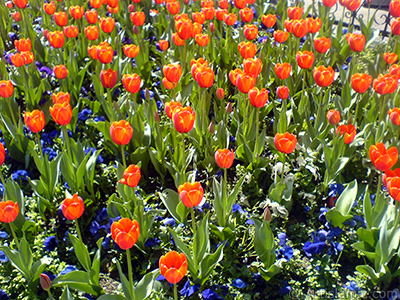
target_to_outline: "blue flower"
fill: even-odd
[[[0,185],[0,195],[2,196],[4,193],[5,189],[3,184],[1,182]]]
[[[210,289],[207,289],[202,292],[202,296],[204,300],[224,300],[224,298],[220,297],[217,293]]]
[[[83,121],[83,122],[87,120],[92,113],[93,115],[93,111],[87,108],[85,108],[80,112],[78,114],[78,121]]]
[[[142,99],[146,100],[146,89],[142,89],[140,92],[140,95]],[[150,97],[150,99],[154,98],[154,92],[150,90],[147,89],[148,93]]]
[[[291,287],[286,281],[282,283],[284,283],[284,285],[279,291],[279,295],[282,296],[287,294],[291,292]]]
[[[303,249],[308,257],[312,257],[315,254],[321,253],[322,252],[326,245],[326,243],[324,242],[316,242],[310,243],[312,242],[308,241],[304,244]]]
[[[158,281],[162,281],[166,279],[161,273],[156,279]]]
[[[73,271],[76,271],[77,269],[76,267],[72,265],[68,265],[64,270],[60,272],[60,275],[65,275]]]
[[[279,245],[282,247],[286,246],[286,234],[284,233],[280,233],[277,235],[279,240]]]
[[[103,116],[98,116],[92,119],[96,122],[105,121],[105,117]]]
[[[343,185],[338,183],[334,183],[329,186],[330,192],[328,193],[328,197],[336,197],[340,196],[344,189],[344,187]]]
[[[200,284],[191,285],[190,281],[188,280],[187,280],[184,286],[180,291],[180,293],[182,296],[189,297],[200,289]]]
[[[50,161],[54,159],[57,155],[57,152],[52,149],[54,148],[49,147],[45,147],[43,150],[43,151],[45,155],[47,154],[49,158]]]
[[[245,213],[245,212],[240,205],[235,203],[234,205],[233,203],[232,209],[232,213],[239,212],[241,214]]]
[[[0,300],[7,300],[9,299],[9,295],[4,291],[0,289]]]
[[[251,219],[247,219],[246,222],[247,225],[254,225],[254,221]]]
[[[346,288],[351,291],[353,291],[357,293],[359,293],[361,290],[360,286],[359,288],[355,281],[351,281],[346,284],[348,285],[344,285],[344,288]]]
[[[107,235],[102,243],[102,248],[106,250],[108,249],[110,244],[110,240],[109,236],[108,237]]]
[[[12,174],[12,178],[14,181],[19,180],[28,180],[28,172],[25,170],[18,170]]]
[[[285,258],[288,262],[293,256],[293,250],[290,246],[287,246],[283,247],[278,250],[276,250],[277,259]]]
[[[87,294],[85,294],[82,296],[90,300],[94,300],[94,299],[91,295],[86,293]]]
[[[4,263],[9,261],[8,257],[6,255],[3,251],[0,251],[0,262],[3,262]]]
[[[107,208],[105,207],[100,211],[96,211],[96,222],[97,220],[100,224],[100,222],[105,221],[108,216]]]
[[[10,236],[6,233],[8,232],[2,231],[0,231],[0,238],[6,239]]]
[[[235,279],[232,282],[231,286],[238,288],[246,288],[247,286],[247,285],[244,281],[239,278]]]
[[[147,247],[151,247],[155,246],[160,245],[161,241],[159,238],[151,238],[146,241],[144,246]]]
[[[328,252],[329,255],[338,255],[343,249],[344,248],[343,245],[337,242],[333,242],[332,244],[331,242],[331,246]]]
[[[364,217],[358,215],[354,215],[353,218],[356,222],[360,223],[360,226],[364,228],[366,228],[366,223]]]
[[[164,225],[167,226],[168,226],[168,225],[173,227],[177,224],[176,223],[175,219],[171,218],[168,218],[164,220]]]
[[[58,242],[55,236],[50,236],[46,238],[43,244],[45,250],[50,251],[54,251],[58,245]]]

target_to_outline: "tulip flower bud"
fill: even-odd
[[[7,1],[9,2],[6,2],[6,6],[11,9],[12,7],[13,9],[13,3],[11,1]]]
[[[267,207],[266,207],[263,213],[263,217],[265,221],[269,223],[270,222],[272,218],[272,214],[269,208]]]
[[[44,29],[43,32],[44,37],[48,40],[49,31],[46,29]]]
[[[133,27],[133,32],[135,35],[139,34],[139,27],[135,25]]]
[[[40,276],[40,284],[43,290],[48,291],[49,291],[52,285],[52,283],[48,275],[47,275],[43,273],[41,273]]]
[[[154,113],[154,119],[156,122],[160,122],[160,118],[161,120],[160,116],[156,110]]]
[[[232,104],[230,101],[226,107],[226,112],[229,114],[233,111]]]
[[[149,89],[147,87],[145,90],[145,98],[146,100],[150,100],[151,96],[150,95]]]
[[[186,6],[189,2],[189,0],[184,0],[184,4],[186,4]]]
[[[135,8],[133,4],[131,4],[128,6],[129,12],[134,12],[135,10]]]
[[[213,122],[211,122],[208,128],[209,131],[212,135],[215,131],[215,124],[214,126]]]
[[[214,32],[215,30],[215,26],[213,22],[210,22],[210,28],[211,32]]]
[[[218,88],[216,92],[216,95],[219,100],[223,100],[225,97],[225,93],[224,89],[220,88]]]

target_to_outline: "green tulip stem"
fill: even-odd
[[[255,145],[254,150],[255,148],[255,161],[257,164],[258,160],[259,153],[258,149],[258,145],[259,127],[259,122],[260,108],[256,107],[255,106],[256,120],[256,130]]]
[[[185,147],[186,149],[185,144],[185,138],[184,133],[181,134],[182,138],[182,166],[181,171],[182,169],[182,175],[184,176],[185,182],[186,180],[186,175],[185,177],[186,170],[184,169],[185,167],[186,162]]]
[[[284,171],[286,159],[286,155],[284,152],[284,156],[282,164],[281,178],[281,182],[283,185],[284,175]]]
[[[121,149],[122,162],[123,162],[124,169],[126,169],[126,160],[124,150],[124,145],[121,145],[120,149]]]
[[[54,299],[50,290],[49,288],[47,291],[48,292],[49,300],[54,300]]]
[[[191,207],[191,212],[192,224],[193,236],[197,235],[196,234],[196,225],[195,218],[194,207]]]
[[[16,244],[16,248],[18,248],[19,242],[19,241],[12,225],[12,223],[9,223],[11,232],[13,236],[15,244]]]
[[[381,174],[378,172],[378,184],[377,188],[376,197],[378,197],[380,193],[382,184]]]
[[[360,106],[361,99],[362,100],[360,95],[361,94],[357,93],[356,98],[356,104],[355,113],[354,120],[355,125],[358,125],[358,118]]]
[[[44,160],[44,155],[41,143],[40,138],[39,132],[36,133],[36,134],[38,146],[39,148],[39,152],[40,152],[39,154],[41,155],[41,159]]]
[[[132,269],[131,256],[130,249],[128,249],[126,250],[127,256],[128,269],[128,273],[129,279],[130,287],[133,291],[133,274]]]
[[[83,243],[83,241],[79,225],[78,220],[77,218],[75,221],[75,225],[78,236],[81,242]]]
[[[12,120],[14,125],[17,126],[18,124],[16,120],[14,115],[14,111],[11,105],[11,101],[6,101],[8,105],[10,112]]]
[[[380,113],[379,122],[385,120],[385,114],[387,106],[385,97],[383,94],[382,96],[381,109]]]
[[[5,187],[5,180],[3,176],[2,172],[0,172],[0,180],[4,187]]]
[[[174,300],[178,300],[178,296],[177,285],[175,282],[174,287]]]
[[[66,126],[60,126],[62,127],[63,137],[66,145],[66,149],[65,149],[67,153],[67,155],[71,155],[72,158],[72,154],[71,151],[69,138]]]

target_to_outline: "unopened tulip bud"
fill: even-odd
[[[215,30],[215,26],[213,22],[210,22],[210,26],[209,24],[211,32],[214,32]]]
[[[160,122],[160,116],[156,110],[154,113],[154,119],[156,122]]]
[[[6,2],[6,6],[11,9],[12,7],[13,9],[13,3],[11,1],[7,1],[9,2]]]
[[[212,135],[215,131],[215,124],[214,126],[213,122],[211,122],[208,129],[209,129],[209,131]]]
[[[269,208],[267,207],[266,207],[263,214],[263,217],[266,222],[270,222],[272,218],[272,214]]]
[[[148,88],[146,88],[145,91],[145,98],[146,100],[150,100],[151,96]]]
[[[40,276],[40,284],[43,290],[47,291],[50,290],[51,286],[52,286],[52,283],[48,275],[47,275],[43,273],[41,273]]]
[[[229,115],[233,110],[232,104],[230,101],[226,107],[226,111]]]
[[[133,4],[131,4],[128,6],[129,12],[134,12],[135,10],[135,8]]]
[[[368,5],[372,4],[373,0],[366,0],[366,4]]]
[[[48,40],[49,31],[46,29],[44,29],[43,32],[44,37]]]
[[[220,88],[218,88],[216,92],[216,95],[219,100],[223,100],[225,97],[225,93],[224,89]]]
[[[186,6],[189,2],[189,0],[184,0],[184,4],[186,4]]]
[[[133,27],[133,32],[135,35],[139,34],[139,27],[135,25]]]

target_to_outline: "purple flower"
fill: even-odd
[[[45,249],[46,250],[50,252],[50,251],[54,251],[58,245],[58,242],[55,236],[48,236],[44,241],[43,245]]]

